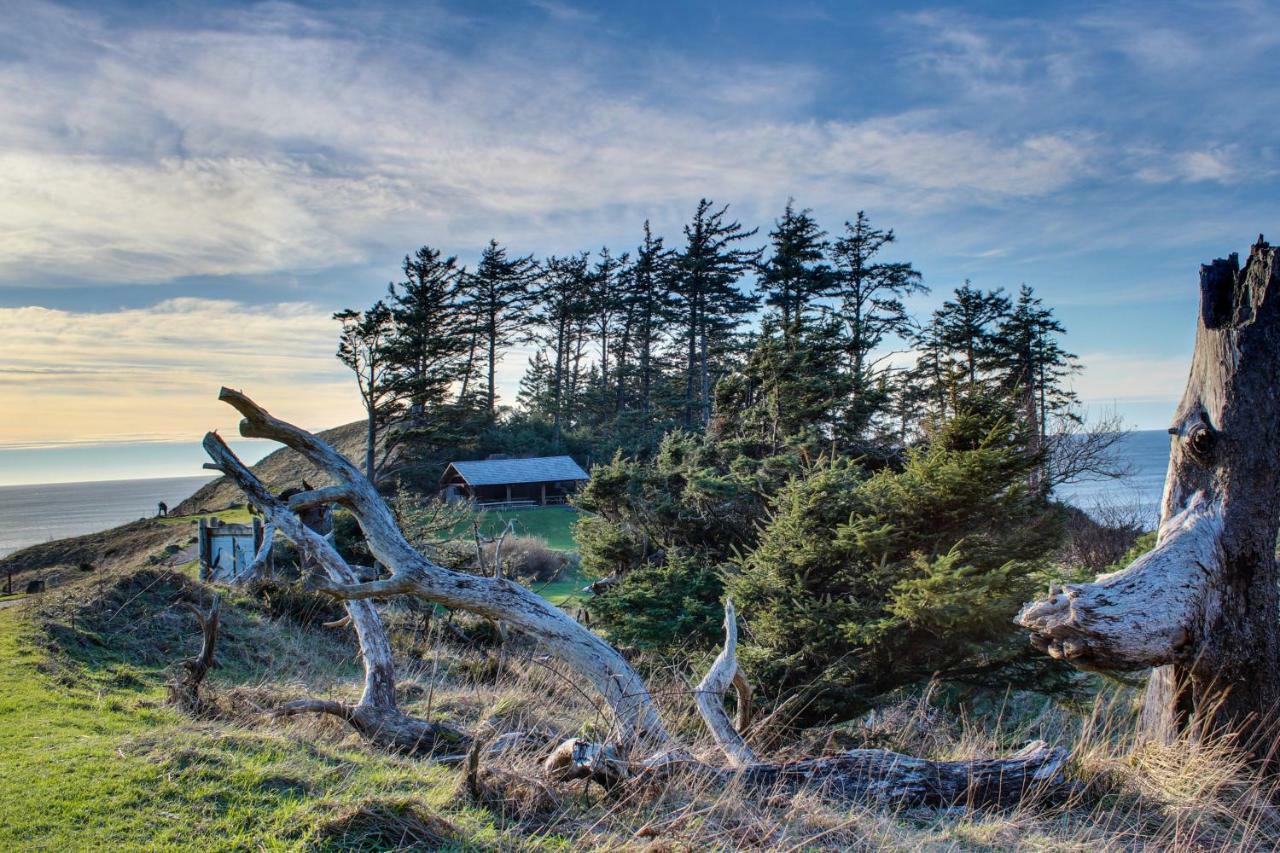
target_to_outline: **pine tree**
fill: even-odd
[[[655,379],[660,358],[659,351],[666,336],[666,326],[675,316],[675,297],[673,291],[673,252],[664,248],[662,238],[652,236],[649,220],[645,220],[643,241],[636,251],[636,259],[629,278],[629,286],[624,297],[635,317],[634,342],[636,352],[641,418],[647,421],[652,414]]]
[[[959,356],[969,386],[977,386],[985,371],[991,367],[998,351],[996,334],[997,326],[1010,311],[1010,301],[1000,289],[988,292],[975,288],[967,281],[955,290],[953,298],[945,302],[934,314],[939,344],[950,352]]]
[[[539,327],[539,335],[550,354],[551,371],[549,393],[549,415],[553,425],[554,439],[559,444],[566,419],[572,419],[578,366],[581,358],[583,333],[591,315],[591,283],[586,253],[567,257],[552,257],[545,260],[531,320]]]
[[[845,223],[845,233],[832,244],[834,291],[839,300],[839,314],[846,327],[846,353],[851,381],[851,401],[846,417],[845,432],[849,440],[860,443],[874,419],[888,403],[871,356],[887,337],[908,334],[913,324],[903,301],[910,295],[929,292],[910,263],[877,261],[882,248],[895,241],[894,231],[875,229],[864,212],[858,211],[854,221]]]
[[[781,316],[781,329],[784,339],[791,342],[804,320],[805,312],[812,302],[830,294],[834,283],[829,269],[824,262],[826,247],[825,234],[807,210],[795,211],[793,201],[789,200],[783,214],[770,233],[772,254],[761,269],[759,284],[766,305],[777,309]]]
[[[394,364],[389,355],[390,344],[394,336],[395,324],[392,312],[383,301],[379,301],[363,312],[350,309],[334,313],[334,319],[342,323],[336,357],[354,373],[367,420],[365,472],[370,482],[377,483],[376,453],[379,430],[393,419],[400,407],[400,400],[396,392]]]
[[[705,426],[710,419],[712,373],[717,367],[712,360],[725,349],[744,316],[754,309],[756,301],[738,286],[743,276],[758,264],[761,252],[736,247],[756,234],[758,229],[746,230],[738,221],[726,221],[727,205],[718,209],[705,197],[698,204],[693,220],[684,227],[686,246],[676,259],[677,272],[675,292],[679,300],[679,322],[686,349],[685,423],[690,426],[696,423]]]
[[[610,379],[611,335],[615,332],[619,315],[623,309],[620,282],[620,274],[629,261],[626,253],[616,259],[605,246],[600,252],[591,276],[590,304],[592,315],[592,324],[598,350],[598,362],[600,374],[600,384],[608,386]]]
[[[485,408],[490,421],[497,417],[496,369],[505,348],[529,340],[529,313],[531,292],[538,270],[531,256],[508,258],[506,249],[492,239],[483,252],[475,273],[468,277],[467,284],[470,310],[474,318],[479,339],[486,354]]]
[[[521,378],[517,400],[520,407],[533,416],[554,420],[556,404],[554,392],[555,382],[555,371],[545,348],[540,348],[530,357],[527,369]]]
[[[1066,330],[1028,285],[1022,284],[1017,300],[1001,322],[993,340],[992,367],[998,372],[1000,385],[1006,393],[1018,401],[1022,416],[1032,440],[1032,450],[1039,454],[1047,448],[1049,441],[1050,418],[1063,419],[1079,424],[1081,419],[1074,409],[1079,399],[1067,384],[1068,378],[1078,370],[1077,357],[1061,348],[1058,338]],[[1046,488],[1050,485],[1041,466],[1032,482],[1034,488]]]
[[[388,357],[393,367],[396,393],[408,403],[412,415],[419,416],[429,413],[443,405],[454,383],[460,379],[465,365],[468,325],[460,307],[465,270],[459,267],[455,257],[443,258],[438,250],[424,245],[412,256],[406,256],[403,263],[404,281],[390,286],[387,301],[395,326],[393,335],[387,346]]]

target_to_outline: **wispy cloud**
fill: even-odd
[[[293,12],[283,19],[262,14],[234,25],[183,30],[118,30],[87,17],[49,34],[48,55],[0,67],[0,109],[14,117],[0,131],[0,188],[1,278],[162,281],[183,275],[269,272],[363,261],[410,244],[425,232],[444,244],[475,245],[497,230],[518,239],[582,215],[633,225],[674,202],[682,210],[703,193],[770,210],[792,193],[812,204],[843,204],[848,197],[889,210],[946,209],[999,198],[1034,196],[1061,188],[1089,172],[1091,141],[1086,135],[1030,133],[1005,138],[951,127],[928,111],[850,121],[779,115],[776,104],[802,105],[820,76],[813,66],[737,63],[719,69],[660,60],[648,79],[725,80],[726,84],[662,86],[652,91],[685,92],[681,97],[620,96],[591,65],[546,65],[541,56],[490,52],[463,61],[438,42],[387,52]]]

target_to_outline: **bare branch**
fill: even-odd
[[[734,766],[739,767],[755,763],[757,758],[732,724],[723,706],[723,695],[733,681],[737,671],[736,650],[737,635],[736,614],[731,600],[726,599],[724,624],[726,635],[724,647],[703,679],[695,689],[694,694],[699,712],[713,737]]]

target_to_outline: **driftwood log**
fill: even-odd
[[[286,713],[313,711],[339,714],[377,743],[398,746],[440,738],[437,730],[400,712],[395,703],[395,676],[390,644],[371,600],[408,594],[504,623],[559,658],[602,696],[613,714],[613,737],[605,744],[573,739],[557,747],[543,765],[549,776],[560,779],[593,779],[611,789],[622,783],[657,778],[680,769],[764,788],[792,785],[817,786],[841,798],[872,797],[913,804],[1006,804],[1036,793],[1061,793],[1066,751],[1036,743],[1008,758],[952,762],[929,761],[882,750],[855,750],[842,755],[781,763],[760,762],[740,734],[750,707],[750,689],[737,671],[736,621],[732,603],[726,603],[724,649],[694,692],[700,715],[732,766],[724,768],[697,760],[668,735],[645,683],[619,652],[549,602],[512,580],[453,572],[424,557],[405,540],[384,500],[358,469],[314,435],[273,417],[242,393],[224,388],[219,397],[245,415],[239,430],[244,437],[272,438],[294,449],[330,476],[337,485],[292,495],[287,506],[272,495],[214,432],[203,440],[215,468],[229,476],[299,550],[322,566],[330,582],[320,589],[345,602],[359,640],[366,671],[365,690],[359,705],[306,701],[285,708]],[[328,541],[302,523],[294,513],[323,504],[340,504],[352,510],[375,557],[392,572],[388,579],[362,583]],[[730,684],[738,690],[739,729],[730,722],[722,701]],[[647,752],[652,757],[634,761],[631,756]]]
[[[220,595],[215,594],[207,611],[187,601],[186,606],[195,616],[201,631],[202,640],[199,653],[193,657],[183,660],[169,685],[169,700],[183,712],[198,717],[207,709],[199,691],[210,668],[216,667],[215,652],[220,624]]]
[[[1156,547],[1121,571],[1101,576],[1091,583],[1052,588],[1047,598],[1026,605],[1016,620],[1032,631],[1032,642],[1050,655],[1087,669],[1136,670],[1157,667],[1149,682],[1143,717],[1151,734],[1161,739],[1189,730],[1192,735],[1231,739],[1261,759],[1274,762],[1276,709],[1280,696],[1280,585],[1275,556],[1280,513],[1280,273],[1276,249],[1259,237],[1242,270],[1236,254],[1201,267],[1199,316],[1189,379],[1170,428],[1171,450]]]
[[[365,600],[348,600],[345,605],[359,643],[364,669],[364,688],[355,706],[331,700],[306,699],[286,704],[275,712],[279,717],[313,712],[339,716],[370,742],[389,750],[413,754],[428,754],[441,747],[453,748],[466,739],[456,730],[411,717],[400,711],[397,703],[395,674],[390,642],[381,619],[372,602]],[[357,576],[337,552],[328,537],[308,526],[298,514],[323,502],[319,491],[296,493],[286,504],[271,492],[235,455],[216,433],[209,433],[202,444],[213,462],[207,465],[231,478],[253,503],[260,508],[272,525],[293,542],[306,562],[321,567],[331,581],[338,584],[357,583]]]

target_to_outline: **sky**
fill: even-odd
[[[1091,411],[1117,410],[1134,429],[1165,428],[1185,379],[1194,330],[1198,264],[1246,248],[1280,222],[1280,32],[1277,2],[1081,3],[560,2],[343,4],[131,2],[54,3],[5,0],[0,12],[0,483],[199,473],[198,438],[211,427],[234,436],[236,417],[215,399],[220,384],[241,388],[278,415],[315,429],[359,418],[357,391],[334,357],[336,309],[364,306],[383,293],[405,254],[427,243],[472,263],[491,236],[522,254],[636,246],[645,218],[671,241],[703,195],[765,232],[791,196],[832,232],[859,210],[898,235],[893,258],[912,261],[933,291],[911,306],[925,314],[966,279],[983,288],[1032,286],[1061,317],[1083,368],[1074,386]],[[525,361],[517,352],[501,368],[509,397]]]

